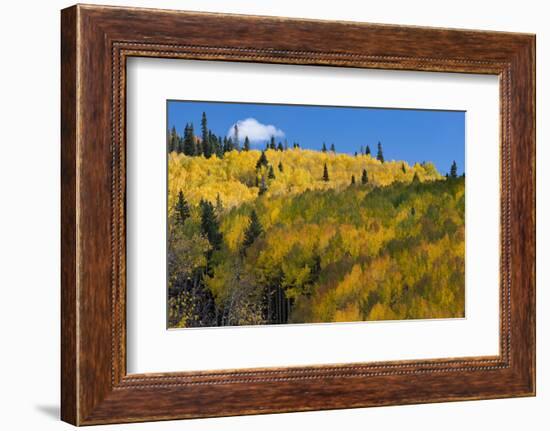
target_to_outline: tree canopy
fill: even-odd
[[[317,151],[302,149],[296,141],[290,146],[278,143],[271,137],[263,151],[252,149],[247,135],[240,150],[238,128],[227,136],[218,136],[209,129],[205,113],[201,120],[200,136],[195,136],[192,123],[185,124],[183,137],[173,128],[167,131],[168,161],[168,323],[170,327],[193,327],[282,323],[304,323],[373,320],[464,317],[464,215],[465,196],[464,177],[459,177],[456,161],[445,179],[430,161],[409,165],[403,161],[385,161],[381,142],[375,159],[366,145],[356,156],[336,153],[335,146]]]

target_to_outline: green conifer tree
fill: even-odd
[[[248,136],[246,136],[244,141],[243,148],[244,151],[249,151],[250,149],[250,142]]]
[[[168,152],[170,153],[176,151],[177,151],[179,142],[179,137],[175,128],[175,126],[173,126],[170,132],[168,139]]]
[[[322,152],[325,153],[327,152],[327,148],[325,143],[323,142],[322,148]]]
[[[192,156],[196,155],[196,147],[194,134],[193,127],[193,123],[188,123],[185,128],[184,134],[183,151],[184,155]]]
[[[251,246],[258,237],[263,233],[263,229],[257,214],[254,208],[251,212],[248,226],[244,233],[243,248],[247,248]]]
[[[200,205],[201,207],[201,230],[211,244],[213,250],[219,250],[222,244],[222,240],[223,238],[219,227],[219,223],[216,217],[214,207],[210,201],[203,200]]]
[[[262,151],[261,155],[256,164],[256,169],[260,169],[262,167],[268,167],[269,163],[266,156],[265,151]]]
[[[268,171],[268,178],[271,179],[275,179],[275,174],[273,168],[274,167],[270,165]]]
[[[355,185],[356,183],[355,177],[353,174],[351,177],[351,185]]]
[[[234,149],[236,149],[237,151],[241,151],[240,150],[239,129],[237,124],[235,124],[233,128],[233,137],[232,141]]]
[[[401,168],[403,173],[404,173],[408,172],[406,170],[406,168],[404,164],[405,163],[402,163]]]
[[[328,182],[329,180],[329,175],[327,165],[325,162],[323,172],[323,178],[322,176],[323,181]]]
[[[384,159],[382,147],[381,142],[378,142],[378,146],[377,159],[378,160],[382,163],[384,163],[385,160]]]
[[[284,148],[281,142],[279,142],[277,146],[277,150],[282,152],[283,150],[284,152]]]
[[[371,155],[371,150],[368,144],[365,151],[365,155]]]
[[[334,153],[336,152],[334,143],[332,143],[330,149],[330,151]]]
[[[185,222],[190,216],[190,209],[182,191],[180,190],[178,194],[178,199],[175,208],[175,215],[176,223],[182,226]]]
[[[229,140],[227,136],[226,135],[223,139],[223,152],[224,154],[229,151],[230,151]]]
[[[453,178],[453,179],[458,177],[457,170],[457,166],[456,161],[453,161],[452,165],[451,166],[450,173],[450,177]]]
[[[368,183],[368,177],[367,170],[365,169],[363,169],[361,178],[361,182],[364,186],[365,185]]]
[[[208,140],[211,153],[211,155],[217,155],[218,153],[218,148],[217,137],[214,135],[210,129],[208,132]]]
[[[229,152],[234,150],[235,148],[233,141],[231,137],[228,137],[226,141],[225,150],[225,152]]]
[[[201,124],[202,149],[203,154],[206,158],[210,158],[212,156],[213,152],[211,145],[210,138],[209,130],[208,130],[206,113],[204,112],[202,113]]]
[[[283,172],[283,165],[281,160],[278,165],[278,168],[280,172]]]
[[[203,146],[202,137],[200,137],[194,136],[195,146],[195,155],[198,156],[203,155]]]

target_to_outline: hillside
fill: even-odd
[[[262,164],[260,151],[230,151],[221,158],[192,157],[174,153],[169,154],[169,325],[175,327],[291,323],[449,317],[462,317],[464,313],[464,178],[443,178],[430,163],[412,165],[402,162],[380,162],[370,156],[354,156],[297,149],[283,151],[267,150]]]
[[[265,153],[268,163],[273,168],[275,179],[268,179],[269,167],[255,168],[261,154],[259,150],[243,151],[232,151],[219,158],[214,155],[210,158],[189,156],[174,152],[169,155],[169,208],[173,208],[178,191],[183,189],[190,203],[197,204],[202,198],[215,203],[218,193],[225,207],[233,207],[257,198],[259,188],[256,179],[260,180],[263,175],[268,186],[267,196],[275,196],[301,193],[307,189],[340,189],[349,185],[351,181],[351,176],[355,175],[356,181],[360,183],[363,169],[367,170],[369,183],[376,185],[387,185],[396,181],[411,182],[416,172],[421,181],[434,180],[443,178],[431,163],[417,164],[411,167],[406,162],[394,161],[381,162],[369,155],[351,155],[300,149],[292,149],[281,151],[268,149]],[[323,169],[326,162],[329,175],[329,182],[323,181]],[[279,165],[283,168],[280,172]]]

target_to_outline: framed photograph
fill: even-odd
[[[62,420],[82,425],[528,396],[535,395],[535,39],[534,35],[80,5],[62,10]]]

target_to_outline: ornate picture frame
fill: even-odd
[[[61,41],[62,58],[61,95],[62,236],[61,415],[64,422],[81,425],[345,408],[528,396],[535,395],[535,35],[416,27],[158,10],[78,5],[62,10]],[[496,356],[247,369],[128,374],[126,368],[126,60],[131,57],[144,57],[301,65],[316,65],[372,69],[488,74],[500,77],[500,221],[500,278],[500,354]]]

